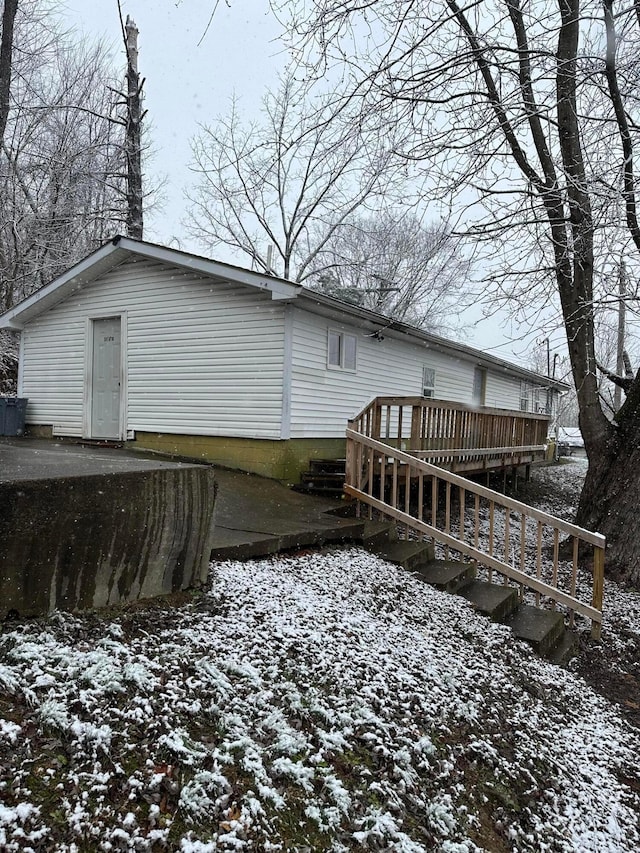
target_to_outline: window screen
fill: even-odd
[[[435,371],[433,368],[423,367],[423,382],[422,395],[423,397],[432,398],[435,396]]]
[[[342,366],[347,370],[356,370],[356,336],[345,334],[343,337],[343,362]]]
[[[341,365],[341,334],[329,330],[328,343],[328,362],[329,366],[340,367]]]
[[[352,371],[356,371],[357,339],[355,335],[329,330],[328,335],[328,348],[327,363],[329,367]]]

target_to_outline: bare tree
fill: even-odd
[[[353,123],[346,121],[347,105],[336,93],[323,94],[306,79],[298,82],[291,73],[276,93],[268,93],[263,101],[263,123],[242,123],[239,104],[235,100],[228,116],[204,128],[193,142],[194,166],[199,182],[191,193],[190,230],[212,252],[221,244],[249,257],[257,268],[303,282],[317,267],[317,258],[337,230],[365,203],[372,204],[384,197],[391,200],[403,173],[391,168],[395,162],[393,137],[381,140],[371,133],[366,120]]]
[[[57,29],[55,21],[35,3],[29,3],[16,19],[16,35],[22,48],[12,62],[11,106],[0,148],[0,310],[5,309],[54,277],[113,234],[126,219],[126,183],[123,132],[125,122],[118,103],[117,80],[108,51],[100,44],[73,43]]]
[[[444,332],[452,329],[458,316],[466,306],[464,298],[469,291],[470,258],[461,239],[452,236],[450,228],[444,223],[423,225],[416,216],[392,209],[380,213],[353,217],[336,228],[313,263],[314,272],[309,280],[311,286],[391,317],[433,331]]]
[[[326,0],[305,16],[294,4],[290,23],[298,43],[303,35],[326,66],[334,60],[347,69],[353,80],[353,98],[361,96],[362,108],[411,127],[414,142],[405,155],[426,165],[434,174],[434,192],[447,193],[452,202],[466,206],[469,228],[503,266],[494,268],[493,283],[499,297],[511,299],[516,292],[521,305],[552,297],[560,302],[580,414],[580,425],[589,459],[589,469],[577,514],[578,524],[603,531],[608,537],[608,564],[633,584],[640,584],[640,540],[637,518],[640,490],[640,378],[635,380],[613,423],[601,407],[596,363],[594,318],[598,300],[617,299],[617,293],[603,290],[606,280],[616,283],[610,271],[623,239],[631,242],[635,258],[640,247],[635,180],[640,32],[638,5],[617,6],[614,0],[558,0],[525,4],[517,0],[488,0],[468,5],[455,0],[442,0],[427,5],[410,0],[369,0],[353,5],[337,0]]]

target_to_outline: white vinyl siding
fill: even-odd
[[[33,424],[53,424],[55,434],[81,437],[83,432],[83,418],[85,373],[86,321],[82,315],[66,324],[47,322],[48,315],[28,323],[22,334],[23,350],[21,395],[28,398],[26,421]]]
[[[29,398],[27,422],[54,425],[55,434],[78,436],[82,433],[87,318],[127,311],[128,408],[126,425],[128,430],[243,437],[280,438],[281,426],[284,348],[284,304],[272,301],[270,295],[247,287],[222,284],[152,261],[127,261],[28,324],[24,334],[24,357],[21,394]]]
[[[293,313],[291,413],[291,438],[343,436],[347,420],[355,415],[375,396],[390,395],[422,396],[423,368],[428,366],[435,371],[435,398],[470,403],[473,380],[473,364],[435,352],[428,347],[393,338],[387,333],[381,342],[350,325],[336,326],[335,322],[296,308]],[[357,369],[353,373],[327,369],[328,329],[355,335],[357,342]]]
[[[519,377],[496,373],[489,371],[487,375],[485,402],[486,406],[518,411],[522,410],[521,405],[521,396],[522,382]],[[546,405],[546,389],[536,386],[541,405]],[[529,393],[533,388],[532,383],[526,382]],[[528,404],[526,411],[538,411]],[[533,398],[530,392],[528,396],[529,404]]]

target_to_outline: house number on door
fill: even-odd
[[[114,336],[105,336],[104,338],[104,342],[110,342],[115,340]]]

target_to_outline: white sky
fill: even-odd
[[[165,177],[163,208],[145,217],[145,239],[172,244],[188,250],[197,250],[181,223],[185,210],[184,190],[193,178],[187,166],[191,158],[190,141],[197,132],[199,123],[211,123],[219,115],[227,113],[234,91],[240,98],[241,107],[249,114],[258,109],[266,87],[277,83],[278,70],[284,66],[286,58],[277,39],[280,27],[269,11],[268,0],[234,1],[231,8],[222,0],[207,30],[215,0],[122,0],[123,17],[131,15],[139,30],[139,72],[144,79],[145,106],[153,157],[145,166],[145,176],[152,182],[160,177]],[[124,54],[116,0],[68,0],[63,20],[93,39],[103,37],[122,61],[124,74]]]
[[[184,189],[193,181],[188,166],[191,158],[190,141],[197,132],[199,123],[212,123],[217,116],[227,114],[233,94],[240,98],[240,107],[249,117],[256,114],[266,88],[277,84],[277,73],[285,67],[287,56],[279,37],[281,27],[270,12],[268,0],[232,0],[229,7],[221,0],[209,26],[215,0],[122,0],[123,16],[131,15],[139,30],[139,71],[145,79],[145,105],[154,158],[145,165],[146,179],[152,182],[165,178],[163,208],[145,215],[145,239],[189,250],[200,251],[182,223],[186,208]],[[525,335],[512,327],[503,315],[482,321],[478,309],[466,314],[465,323],[476,323],[465,342],[504,358],[527,364],[526,352],[532,341],[545,336],[542,332]],[[93,38],[104,38],[122,60],[124,74],[124,55],[116,0],[67,0],[66,11],[60,13],[64,22]],[[243,260],[222,247],[217,259],[244,264]]]

